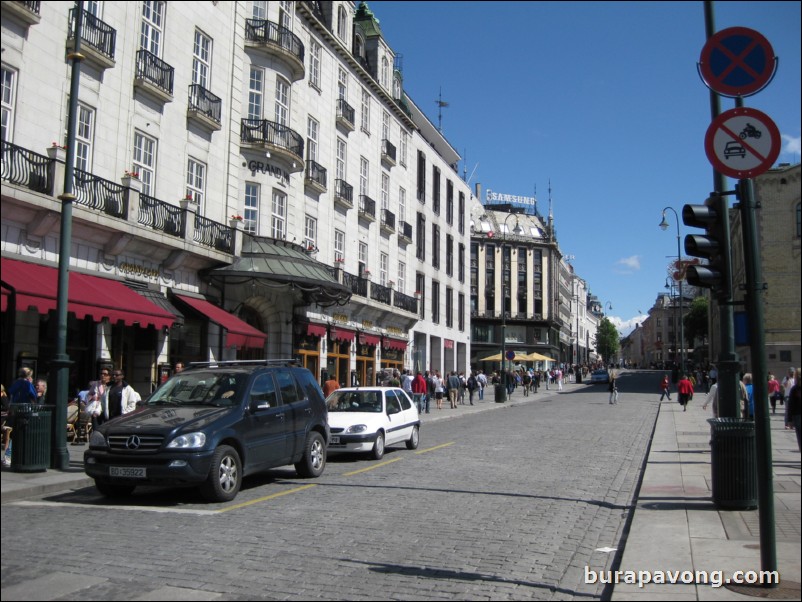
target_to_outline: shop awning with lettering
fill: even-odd
[[[176,316],[133,291],[120,281],[69,271],[68,312],[74,314],[77,319],[91,318],[95,323],[107,319],[112,323],[122,322],[129,326],[164,328],[169,327],[176,321]],[[0,259],[0,279],[2,283],[2,297],[0,301],[0,309],[5,312],[13,301],[15,311],[26,311],[32,308],[43,314],[57,309],[58,287],[58,269],[54,267],[4,257]]]
[[[206,300],[188,296],[176,294],[175,297],[212,321],[227,330],[226,346],[230,347],[235,346],[245,348],[257,348],[264,347],[267,335],[230,313]]]

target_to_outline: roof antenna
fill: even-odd
[[[448,102],[442,100],[442,88],[440,88],[438,99],[434,102],[438,105],[438,131],[442,133],[442,108],[450,106]]]

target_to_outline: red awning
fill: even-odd
[[[321,337],[325,336],[326,332],[326,326],[322,325],[314,324],[311,323],[307,325],[307,335]]]
[[[364,334],[361,335],[363,344],[369,345],[370,346],[374,346],[379,345],[380,341],[380,337],[375,335]]]
[[[352,342],[355,337],[355,332],[339,328],[332,327],[330,330],[330,337],[334,340],[345,342]]]
[[[391,349],[406,350],[407,345],[407,341],[401,340],[385,337],[383,344],[384,348]]]
[[[258,348],[264,346],[267,335],[221,308],[205,300],[176,294],[177,298],[208,318],[215,323],[227,330],[226,345],[230,347],[235,346],[245,348]]]
[[[170,326],[177,320],[175,316],[135,292],[120,281],[69,271],[68,311],[80,319],[88,317],[98,322],[106,318],[113,323],[123,321],[126,325],[153,326],[159,329]],[[57,308],[58,284],[58,272],[56,268],[3,257],[0,261],[0,278],[3,282],[2,299],[2,310],[6,312],[11,291],[8,287],[15,289],[16,311],[25,311],[32,308],[43,314]]]

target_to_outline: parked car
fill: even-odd
[[[329,453],[354,452],[369,453],[375,459],[382,459],[386,446],[405,442],[407,449],[415,449],[419,446],[420,421],[416,405],[403,389],[396,387],[376,387],[341,388],[331,393],[326,400],[331,437],[329,443]]]
[[[196,485],[207,500],[221,502],[236,498],[243,476],[292,463],[300,477],[318,477],[323,473],[326,463],[326,448],[329,438],[326,407],[322,390],[309,370],[297,366],[293,360],[258,361],[194,364],[169,379],[152,394],[142,408],[105,423],[93,432],[84,458],[85,472],[94,479],[98,491],[107,496],[129,495],[138,485]]]
[[[592,372],[591,377],[591,384],[604,383],[609,383],[609,372],[605,369],[600,369]]]

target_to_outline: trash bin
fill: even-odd
[[[583,383],[582,382],[582,374],[581,370],[576,372],[576,380],[577,384]]]
[[[9,412],[13,419],[11,470],[17,472],[35,472],[44,471],[50,466],[51,436],[51,418],[53,406],[36,404],[11,404]]]
[[[505,384],[495,384],[494,387],[495,400],[497,403],[506,402],[507,400],[507,392]]]
[[[712,497],[716,506],[723,509],[752,509],[758,507],[755,429],[755,422],[736,418],[712,418],[707,420],[711,427],[711,463]]]

